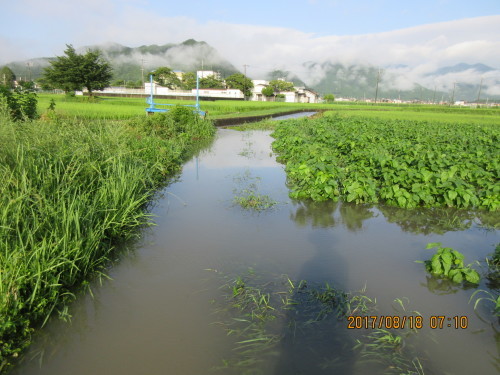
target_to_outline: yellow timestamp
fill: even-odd
[[[443,329],[447,328],[462,329],[467,329],[469,322],[467,316],[456,316],[432,315],[426,318],[420,315],[405,315],[401,316],[395,315],[390,315],[386,316],[382,315],[373,315],[369,316],[347,316],[347,329],[401,329],[405,328],[414,329],[421,329],[425,327],[428,327],[432,329]]]

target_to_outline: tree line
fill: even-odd
[[[38,84],[44,89],[60,89],[67,93],[78,91],[87,90],[90,97],[96,91],[109,87],[112,83],[116,85],[124,84],[124,81],[112,81],[113,71],[111,64],[105,60],[100,50],[88,50],[82,54],[77,53],[73,45],[67,45],[63,56],[59,56],[50,62],[50,66],[44,69],[43,76],[38,80]],[[185,72],[179,77],[170,67],[160,67],[151,73],[154,79],[159,85],[173,89],[190,90],[196,88],[196,72]],[[222,80],[212,75],[199,79],[199,87],[205,89],[240,89],[246,96],[250,96],[253,85],[252,80],[240,73],[236,73]],[[14,88],[15,74],[7,67],[0,69],[0,84],[10,89]]]
[[[63,56],[56,57],[44,71],[43,76],[37,81],[43,89],[60,89],[69,94],[86,89],[91,97],[98,91],[110,86],[113,75],[112,65],[105,59],[99,50],[89,50],[81,54],[77,53],[72,45],[67,45]],[[27,116],[31,118],[36,115],[36,96],[33,82],[19,82],[15,87],[16,78],[11,69],[5,66],[0,71],[0,97],[11,113],[12,117],[19,118]],[[199,79],[199,89],[238,89],[242,91],[245,97],[251,96],[254,85],[251,79],[240,73],[235,73],[223,79],[210,75]],[[187,72],[177,75],[170,67],[160,67],[151,73],[155,82],[160,85],[172,89],[191,90],[197,87],[196,72]],[[276,96],[274,97],[285,96],[280,92],[289,91],[295,91],[293,83],[278,78],[270,81],[268,86],[262,90],[262,94],[267,97]]]

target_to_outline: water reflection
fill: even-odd
[[[317,202],[310,200],[312,201],[294,201],[292,205],[296,208],[295,212],[291,212],[290,217],[297,225],[303,227],[311,225],[313,227],[326,228],[336,226],[336,221],[334,217],[335,212],[338,206],[338,202],[329,201],[323,202]]]
[[[351,336],[345,328],[345,320],[337,320],[334,313],[318,319],[319,310],[308,310],[317,306],[309,306],[306,300],[309,296],[304,296],[300,288],[296,288],[292,298],[297,304],[293,309],[289,309],[285,319],[284,330],[279,351],[279,358],[273,375],[304,374],[330,374],[333,370],[337,373],[348,374],[352,373],[356,358],[353,348],[355,343]],[[306,280],[309,288],[318,285],[328,283],[333,287],[341,280],[345,280],[348,276],[348,266],[343,257],[337,250],[338,242],[331,231],[322,230],[309,233],[308,240],[314,250],[314,254],[302,267],[297,280]],[[325,221],[316,222],[322,225],[334,220],[332,215],[322,215]],[[313,211],[318,208],[317,202],[313,202],[307,206]],[[328,205],[326,212],[334,213],[335,206]]]
[[[303,227],[311,225],[314,228],[324,228],[333,227],[339,224],[344,225],[349,231],[356,232],[363,229],[363,223],[367,220],[377,216],[370,205],[359,205],[329,201],[317,202],[310,200],[305,201],[294,201],[295,212],[290,213],[290,218],[298,225]]]
[[[458,293],[457,292],[462,289],[466,289],[466,287],[463,287],[459,284],[455,283],[451,280],[437,277],[433,275],[427,275],[425,283],[421,283],[421,285],[426,287],[429,291],[437,295],[446,295]]]
[[[349,231],[355,232],[360,231],[363,227],[363,222],[367,220],[376,216],[374,212],[372,211],[370,206],[364,205],[346,204],[342,204],[340,208],[340,213],[343,223]]]
[[[316,228],[334,227],[340,224],[344,225],[349,231],[356,232],[362,230],[365,222],[370,219],[378,217],[380,212],[386,218],[387,222],[396,224],[405,232],[424,235],[435,234],[441,235],[450,232],[464,231],[476,225],[487,230],[494,230],[500,224],[500,213],[496,212],[472,211],[466,211],[449,208],[431,208],[405,209],[391,206],[354,204],[345,202],[321,201],[304,200],[306,201],[291,201],[295,211],[291,212],[290,217],[296,224],[302,227],[309,225]]]

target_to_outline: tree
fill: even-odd
[[[89,50],[84,54],[77,54],[72,45],[66,45],[67,49],[64,52],[66,56],[60,56],[50,62],[51,66],[44,69],[44,74],[43,81],[47,84],[63,90],[67,92],[79,90],[86,88],[92,97],[94,90],[101,90],[109,86],[112,76],[112,69],[109,63],[102,57],[100,50]]]
[[[182,88],[185,90],[191,90],[196,88],[196,73],[194,72],[187,72],[183,74],[181,84],[182,82]]]
[[[324,100],[328,103],[333,103],[335,99],[335,98],[334,94],[325,94],[323,98],[324,98]]]
[[[170,89],[175,89],[181,86],[181,81],[177,76],[170,68],[166,67],[161,67],[156,69],[152,75],[154,80],[160,85],[166,87]]]
[[[288,82],[283,80],[277,79],[278,80],[273,80],[269,82],[269,86],[273,87],[274,90],[279,92],[286,91],[295,91],[294,85],[292,82]]]
[[[224,89],[225,87],[223,81],[218,79],[214,76],[213,75],[209,75],[209,76],[199,79],[199,87],[205,89]]]
[[[268,86],[264,88],[263,88],[261,92],[264,96],[269,97],[274,96],[275,94],[274,88],[272,86]]]
[[[14,88],[14,82],[16,79],[16,77],[14,73],[9,67],[5,66],[0,69],[0,85],[2,85],[9,88]]]
[[[252,89],[254,86],[252,80],[251,80],[243,74],[239,73],[237,73],[227,77],[225,81],[226,81],[227,86],[232,89],[237,89],[241,90],[244,94],[245,97],[248,97],[252,95]]]

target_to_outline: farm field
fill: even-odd
[[[274,149],[285,164],[292,197],[299,199],[312,199],[316,201],[331,199],[359,203],[382,203],[407,208],[439,206],[443,207],[476,208],[497,211],[500,207],[500,126],[493,125],[455,124],[338,116],[311,120],[297,120],[289,121],[278,126],[273,134],[276,140],[273,144]]]
[[[422,105],[396,105],[380,104],[376,105],[358,104],[308,104],[269,102],[231,101],[201,101],[202,110],[208,111],[211,119],[267,115],[296,110],[317,110],[326,111],[325,116],[345,115],[351,117],[373,117],[387,119],[402,119],[456,123],[500,124],[500,109],[477,108],[468,108]],[[39,101],[38,105],[39,113],[43,113],[49,106],[52,98],[56,105],[56,112],[64,116],[93,119],[124,119],[134,116],[141,116],[145,114],[146,103],[144,98],[101,97],[96,103],[88,103],[82,102],[82,98],[68,100],[64,95],[48,94],[38,94]],[[191,101],[177,100],[155,99],[157,103],[180,104],[195,104]]]
[[[355,369],[361,374],[373,373],[370,361],[375,361],[378,374],[391,367],[394,373],[426,373],[423,369],[469,373],[474,364],[457,360],[458,353],[468,352],[485,361],[495,339],[489,325],[494,324],[497,270],[492,254],[498,241],[500,130],[498,110],[421,106],[302,104],[220,101],[200,103],[210,119],[273,114],[303,109],[321,111],[317,118],[259,122],[238,128],[273,128],[274,144],[269,131],[218,130],[213,145],[214,127],[180,106],[166,115],[145,116],[145,99],[103,97],[92,103],[43,93],[39,97],[40,120],[24,124],[13,123],[4,116],[0,120],[0,141],[7,146],[0,151],[0,238],[2,242],[0,308],[2,314],[0,372],[9,368],[31,342],[33,330],[46,321],[48,326],[37,333],[26,358],[39,358],[15,368],[13,374],[49,374],[79,367],[75,374],[95,372],[133,374],[141,370],[127,359],[141,355],[151,372],[165,371],[195,374],[211,371],[230,374],[256,370],[266,373],[290,373],[293,361],[304,353],[302,345],[310,345],[310,350],[297,365],[304,369],[314,362],[317,374]],[[383,315],[422,316],[423,326],[412,330],[355,332],[345,329],[344,319],[359,312]],[[461,274],[473,283],[452,283],[426,271],[432,251],[424,252],[428,242],[457,248]],[[464,341],[456,339],[457,330],[433,338],[438,313],[456,317]],[[478,271],[477,276],[459,258],[462,252]],[[199,139],[210,148],[195,153]],[[87,360],[104,354],[108,361]],[[116,247],[133,249],[122,255]],[[143,228],[153,220],[158,228]],[[311,283],[307,293],[301,279]],[[162,350],[175,354],[172,362]],[[57,318],[74,321],[71,327]],[[54,99],[54,112],[46,110]],[[112,269],[106,268],[113,260],[118,260]],[[293,334],[283,327],[297,327]],[[431,346],[437,355],[425,350]],[[446,254],[441,258],[446,269]]]

